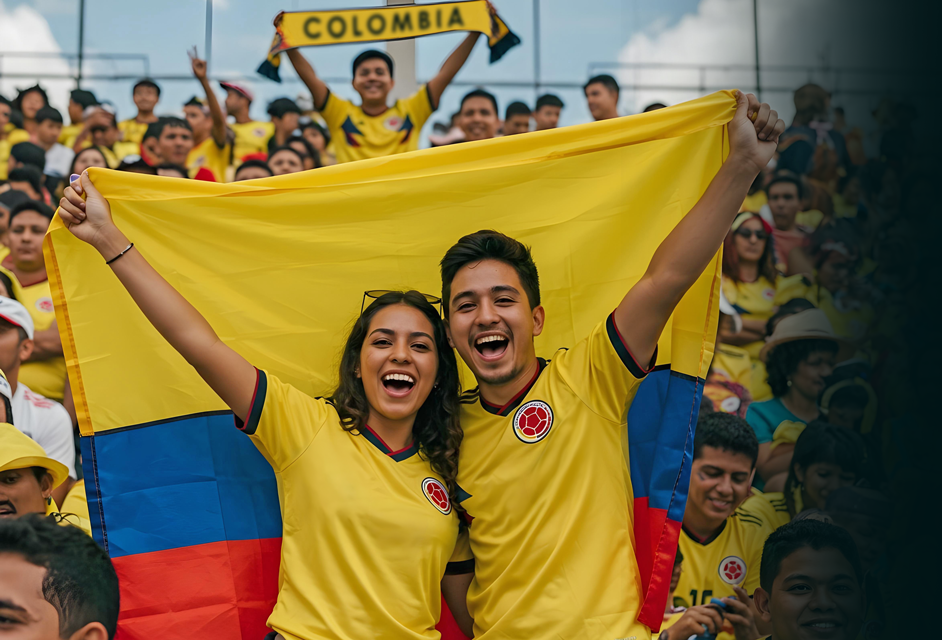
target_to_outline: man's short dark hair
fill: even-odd
[[[709,446],[729,452],[742,454],[748,457],[754,466],[758,456],[759,444],[756,436],[751,426],[743,419],[735,415],[722,412],[717,412],[703,415],[698,419],[694,441],[694,460],[700,457],[704,446]]]
[[[273,174],[269,166],[265,161],[258,159],[250,159],[245,161],[236,168],[235,175],[238,175],[240,170],[250,168],[259,168],[267,171],[270,176]]]
[[[54,217],[54,210],[49,206],[42,202],[33,200],[29,200],[15,205],[10,211],[9,221],[11,225],[15,216],[25,211],[29,211],[34,212],[50,220]]]
[[[158,84],[154,80],[147,78],[145,78],[140,80],[133,86],[132,91],[132,95],[138,88],[143,87],[149,87],[155,89],[158,97],[160,96],[161,90]]]
[[[86,625],[97,622],[104,626],[111,640],[115,636],[120,604],[119,581],[112,563],[104,550],[97,545],[93,539],[76,527],[58,525],[51,519],[40,514],[29,514],[19,518],[0,520],[0,553],[20,556],[27,562],[47,570],[42,582],[43,598],[57,610],[59,621],[59,637],[67,638]]]
[[[175,127],[184,128],[192,132],[192,130],[188,122],[184,119],[171,116],[158,117],[158,120],[149,124],[144,134],[143,139],[155,138],[159,139],[165,129],[169,127]]]
[[[298,143],[303,145],[306,151],[306,154],[314,161],[315,168],[319,168],[323,166],[322,160],[318,151],[307,139],[299,135],[295,135],[288,138],[285,142],[285,146],[290,146],[294,143]]]
[[[182,178],[190,179],[190,177],[187,169],[180,165],[173,163],[162,163],[154,167],[155,174],[159,175],[159,170],[171,170],[175,171],[180,174]]]
[[[531,111],[525,103],[518,101],[516,101],[509,104],[505,113],[505,120],[509,120],[512,116],[523,115],[530,117]]]
[[[452,283],[459,270],[466,265],[488,259],[500,261],[513,267],[519,277],[532,309],[540,305],[540,293],[538,272],[529,247],[516,240],[496,231],[490,230],[482,230],[463,237],[447,251],[440,264],[441,268],[443,309],[447,317],[449,309]]]
[[[656,102],[650,104],[644,108],[642,112],[645,113],[666,108],[668,106],[660,102]]]
[[[330,134],[328,129],[323,126],[318,122],[313,120],[309,120],[301,124],[301,128],[302,132],[307,129],[312,128],[317,130],[325,140],[325,146],[330,143]]]
[[[602,74],[590,78],[583,87],[584,93],[591,84],[601,84],[617,95],[620,93],[620,88],[615,78],[607,74]]]
[[[86,90],[76,89],[71,91],[70,96],[70,100],[77,103],[84,109],[99,104],[99,102],[93,92]]]
[[[11,147],[10,154],[16,161],[26,165],[36,167],[42,172],[45,166],[45,150],[41,147],[31,142],[20,142]]]
[[[808,547],[816,551],[828,548],[836,549],[846,558],[853,570],[858,584],[863,584],[863,572],[857,548],[850,534],[840,527],[817,520],[805,519],[787,523],[772,533],[765,542],[760,563],[760,585],[763,590],[771,594],[774,581],[780,570],[782,562],[789,556],[799,550]]]
[[[34,166],[30,165],[27,165],[13,169],[9,173],[8,178],[8,182],[28,182],[36,193],[42,193],[42,185],[43,179],[42,172]],[[12,208],[11,210],[11,218],[12,216]]]
[[[463,106],[467,100],[477,97],[484,98],[490,101],[494,108],[495,115],[499,112],[498,103],[496,97],[492,94],[483,89],[475,89],[467,93],[462,99],[460,104],[459,111],[463,110]]]
[[[785,183],[792,184],[796,186],[798,198],[801,199],[804,197],[804,186],[801,179],[796,175],[789,171],[781,171],[776,173],[766,186],[765,189],[767,195],[770,191],[771,187],[776,184]]]
[[[25,201],[30,200],[30,197],[22,191],[11,189],[0,194],[0,209],[4,210],[8,212],[15,206]]]
[[[543,107],[548,106],[557,107],[561,109],[564,108],[564,103],[559,97],[553,94],[544,94],[538,98],[535,104],[535,111],[539,111]]]
[[[364,62],[371,59],[381,59],[386,63],[391,79],[394,74],[394,66],[392,58],[387,53],[377,50],[370,49],[360,53],[354,60],[352,64],[352,72],[355,77],[358,67]]]
[[[300,115],[302,112],[299,106],[292,100],[288,98],[282,97],[274,100],[268,105],[267,112],[269,116],[274,117],[282,118],[288,113],[295,113]]]
[[[56,123],[60,124],[64,123],[61,113],[53,107],[46,106],[39,109],[36,113],[35,120],[37,124],[47,120],[51,120]]]

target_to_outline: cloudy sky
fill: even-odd
[[[753,0],[541,0],[540,78],[543,83],[581,84],[591,73],[610,72],[624,84],[620,106],[624,114],[636,113],[653,100],[674,104],[720,87],[754,89]],[[758,0],[761,63],[797,66],[794,70],[767,71],[762,82],[769,90],[762,96],[789,119],[792,112],[790,90],[812,79],[836,92],[835,102],[847,101],[852,119],[866,120],[879,95],[840,93],[877,82],[892,86],[893,75],[855,72],[809,72],[806,67],[854,68],[885,65],[879,51],[879,34],[868,31],[898,19],[881,3],[869,0]],[[157,2],[130,2],[126,0],[86,0],[86,54],[136,54],[141,57],[118,61],[87,59],[85,74],[138,76],[144,74],[146,57],[151,75],[189,75],[186,50],[196,44],[204,56],[205,6],[204,0],[161,0]],[[247,79],[257,94],[252,115],[265,120],[264,105],[274,97],[298,95],[304,89],[288,66],[280,86],[254,73],[272,37],[271,18],[280,10],[326,9],[383,5],[383,0],[215,0],[210,74],[216,78]],[[62,56],[78,49],[78,0],[0,0],[0,54],[21,51],[21,55],[0,57],[0,92],[8,96],[33,83],[35,72],[64,76],[74,73],[75,61]],[[502,108],[511,100],[535,101],[534,18],[532,0],[495,0],[499,12],[524,41],[496,64],[488,65],[486,46],[481,41],[457,80],[469,85],[448,89],[436,119],[445,121],[463,95],[473,84],[488,87],[498,96]],[[352,98],[349,64],[363,45],[306,48],[305,53],[338,94]],[[429,79],[463,35],[445,34],[416,41],[418,81]],[[134,116],[129,80],[91,80],[83,85],[116,105],[120,118]],[[164,91],[158,113],[181,112],[181,105],[200,88],[194,79],[161,80]],[[553,88],[566,102],[562,124],[580,123],[590,119],[579,88]],[[43,79],[55,106],[63,107],[74,80]],[[672,63],[688,67],[637,69],[625,64]],[[717,69],[715,65],[745,65],[744,69]],[[23,56],[22,52],[59,54],[45,57]],[[488,86],[491,82],[517,83],[521,86]]]

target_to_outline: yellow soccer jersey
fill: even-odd
[[[741,505],[739,509],[741,513],[754,516],[763,522],[771,524],[773,530],[777,529],[790,521],[790,517],[783,492],[777,492],[763,493],[757,492]]]
[[[6,180],[8,176],[8,167],[11,148],[8,138],[0,139],[0,180]]]
[[[226,171],[232,156],[232,145],[228,143],[219,148],[214,139],[210,136],[191,150],[187,157],[186,168],[191,170],[205,167],[211,171],[217,182],[226,182]]]
[[[48,398],[61,402],[63,398],[66,378],[66,367],[63,355],[48,360],[22,363],[19,373],[19,380],[33,391]],[[33,320],[35,331],[42,331],[48,329],[56,319],[48,279],[26,287],[22,286],[10,270],[3,269],[13,282],[16,298],[27,310]]]
[[[422,128],[435,109],[427,85],[423,85],[416,93],[405,99],[397,100],[393,106],[378,116],[369,116],[358,106],[329,92],[324,107],[319,110],[329,128],[337,163],[348,162],[368,158],[381,157],[416,150]]]
[[[267,153],[269,140],[274,134],[274,125],[270,122],[250,121],[242,124],[234,123],[228,125],[235,135],[233,148],[234,164],[238,165],[242,163],[242,158],[247,155],[257,153]]]
[[[735,596],[733,585],[741,586],[751,596],[758,585],[761,556],[764,542],[774,530],[774,526],[757,513],[739,509],[726,520],[721,531],[705,542],[698,539],[684,527],[679,539],[679,546],[684,558],[682,574],[673,598],[674,607],[688,607],[710,603],[711,598]]]
[[[64,125],[57,141],[70,149],[72,149],[78,136],[84,128],[84,123],[80,123],[76,124]]]
[[[491,405],[474,390],[463,395],[461,421],[465,433],[460,452],[459,497],[470,518],[470,542],[475,561],[475,575],[468,593],[468,607],[474,619],[474,638],[489,640],[517,640],[525,638],[563,638],[567,640],[589,640],[650,637],[650,630],[636,621],[643,589],[636,561],[633,534],[633,495],[627,461],[627,412],[646,370],[637,364],[622,341],[611,316],[572,349],[558,351],[551,362],[540,361],[536,377],[511,402],[501,408]]]
[[[139,147],[142,144],[143,138],[150,123],[143,123],[139,122],[134,118],[118,122],[117,126],[123,135],[122,141],[126,142],[133,143]]]
[[[435,626],[440,616],[440,582],[450,561],[470,560],[466,545],[458,547],[458,518],[441,478],[435,474],[414,445],[394,453],[371,431],[358,435],[343,430],[336,410],[326,400],[313,398],[259,370],[255,396],[246,423],[241,426],[275,470],[283,522],[283,536],[278,600],[267,624],[289,640],[311,639],[360,640],[367,638],[439,639]]]

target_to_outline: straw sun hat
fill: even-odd
[[[852,357],[856,349],[852,343],[837,335],[823,310],[815,308],[806,310],[786,317],[779,321],[770,337],[762,348],[759,355],[761,361],[767,362],[770,354],[779,345],[790,341],[816,339],[831,340],[838,344],[838,351],[837,362],[841,362]]]

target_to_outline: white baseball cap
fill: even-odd
[[[29,339],[33,339],[34,335],[34,326],[33,321],[29,313],[23,305],[16,301],[9,298],[0,297],[0,318],[14,325],[23,329],[26,333]]]

